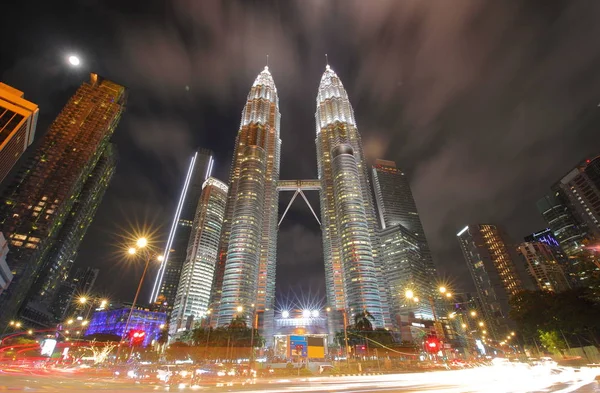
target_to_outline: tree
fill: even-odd
[[[360,313],[354,314],[354,329],[361,331],[373,331],[373,326],[371,322],[374,318],[372,314],[367,310],[365,310]]]
[[[558,352],[564,358],[564,352],[567,348],[567,344],[560,335],[558,331],[547,331],[539,330],[538,333],[539,339],[543,346],[551,352],[554,353]]]

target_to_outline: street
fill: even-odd
[[[43,370],[8,368],[0,371],[0,390],[11,390],[37,392],[85,391],[87,392],[172,391],[190,392],[195,391],[226,392],[241,391],[246,393],[273,392],[416,392],[422,391],[452,393],[477,392],[580,392],[585,393],[600,392],[600,385],[593,380],[600,373],[600,369],[586,369],[530,367],[525,365],[498,367],[484,367],[463,370],[369,376],[258,379],[223,383],[207,383],[200,386],[174,386],[170,387],[160,383],[139,383],[129,380],[116,380],[109,378],[90,377],[82,374],[71,375]]]

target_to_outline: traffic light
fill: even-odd
[[[146,332],[142,330],[130,330],[129,335],[130,342],[132,346],[139,346],[143,343],[145,338]]]
[[[430,353],[436,353],[440,351],[441,347],[441,343],[439,339],[436,338],[438,337],[429,336],[425,341],[425,350]]]

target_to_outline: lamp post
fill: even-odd
[[[152,253],[146,250],[148,242],[145,237],[140,237],[136,242],[136,247],[132,247],[128,249],[128,254],[132,256],[137,254],[139,250],[145,250],[144,254],[145,258],[145,264],[143,272],[139,282],[135,296],[133,301],[126,321],[125,328],[120,340],[116,356],[116,360],[118,361],[123,341],[124,336],[128,333],[129,324],[140,292],[143,284],[144,279],[150,263],[152,259]],[[155,258],[160,262],[164,258],[160,255]]]
[[[253,311],[252,320],[251,334],[250,349],[251,352],[250,357],[250,367],[252,370],[252,368],[254,361],[254,329],[258,327],[258,316],[256,312],[256,308],[254,304],[252,304]]]

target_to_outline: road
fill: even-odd
[[[260,379],[252,381],[223,383],[214,383],[191,387],[169,387],[162,384],[137,383],[127,380],[115,380],[108,378],[89,377],[79,374],[70,375],[38,370],[8,369],[0,370],[0,390],[36,392],[131,392],[135,391],[162,392],[172,391],[183,392],[191,392],[198,391],[227,393],[237,391],[248,393],[270,392],[276,393],[323,392],[345,392],[349,393],[368,392],[429,392],[452,393],[481,392],[491,393],[528,392],[565,393],[569,392],[592,393],[600,393],[600,385],[593,379],[600,373],[600,369],[586,369],[579,371],[570,368],[554,369],[512,365],[508,367],[485,367],[463,370],[371,376],[276,379]]]

